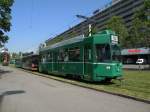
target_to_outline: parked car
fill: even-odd
[[[136,64],[144,64],[145,63],[145,59],[141,58],[139,59],[137,59]]]

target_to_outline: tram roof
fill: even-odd
[[[85,37],[83,36],[85,35],[81,35],[79,36],[65,40],[57,43],[50,46],[44,47],[46,48],[41,48],[40,51],[45,51],[45,50],[57,48],[62,46],[71,44],[83,41]]]
[[[82,42],[86,37],[83,36],[85,35],[81,35],[79,36],[65,40],[54,44],[40,49],[40,51],[45,51],[51,49],[57,48],[62,46],[71,44],[79,42]],[[105,30],[98,32],[92,36],[101,35],[105,35],[110,34],[115,35],[115,32],[111,30]]]
[[[22,59],[24,58],[35,57],[40,55],[38,54],[29,54],[31,55],[23,56]]]

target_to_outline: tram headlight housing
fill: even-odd
[[[109,70],[112,68],[110,66],[106,66],[106,69]]]

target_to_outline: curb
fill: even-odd
[[[66,83],[73,85],[74,85],[85,88],[93,90],[100,92],[101,92],[109,94],[118,96],[130,99],[137,101],[143,102],[149,104],[150,104],[150,100],[147,100],[135,97],[122,94],[118,93],[109,92],[104,90],[97,89],[92,87],[87,87],[89,86],[78,84],[80,83],[65,81],[66,80],[57,79],[57,76],[55,79],[55,76],[52,76],[40,73],[36,72],[31,72],[33,71],[25,70],[20,68],[16,68],[25,72],[31,73],[31,74],[39,76],[48,78],[58,81]]]

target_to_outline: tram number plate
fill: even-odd
[[[118,44],[118,36],[116,36],[112,35],[111,38],[112,44]]]

